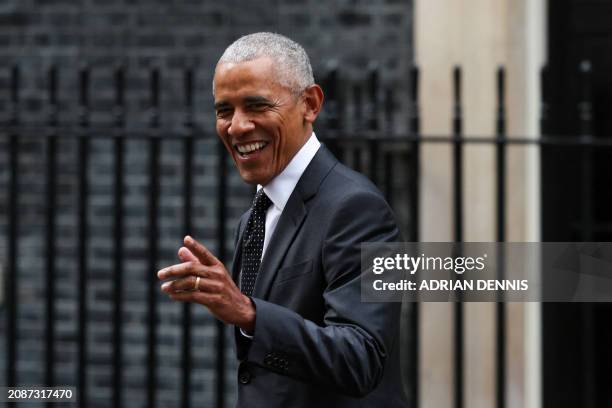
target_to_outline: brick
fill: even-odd
[[[345,10],[338,13],[337,16],[338,21],[343,25],[350,27],[360,26],[367,25],[371,22],[372,18],[369,14],[361,12],[357,12],[354,10]]]
[[[58,12],[51,13],[49,12],[44,14],[43,13],[45,23],[55,26],[60,27],[63,29],[69,26],[78,26],[81,22],[82,15],[76,13]]]
[[[1,11],[0,14],[0,27],[23,27],[27,25],[30,19],[28,14],[24,12],[15,11],[11,11],[7,12]]]
[[[291,13],[293,14],[284,15],[282,18],[287,20],[283,23],[291,27],[303,29],[311,25],[312,18],[309,14],[299,13]]]

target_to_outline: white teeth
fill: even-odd
[[[264,147],[265,147],[266,143],[260,142],[255,142],[257,143],[253,143],[245,145],[240,145],[236,146],[237,149],[240,153],[245,154],[251,153]]]

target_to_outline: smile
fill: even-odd
[[[260,142],[256,142],[238,145],[234,145],[235,150],[242,156],[246,156],[255,152],[261,150],[267,146],[269,142],[265,142],[261,141]]]

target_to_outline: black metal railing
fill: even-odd
[[[147,127],[126,129],[125,67],[119,66],[114,69],[114,121],[108,125],[91,124],[91,67],[83,66],[79,71],[77,123],[67,125],[58,121],[58,70],[51,66],[47,78],[47,119],[41,125],[21,121],[20,68],[11,67],[8,118],[0,131],[0,138],[7,140],[8,161],[6,253],[5,290],[6,316],[6,385],[17,386],[17,355],[19,300],[17,288],[20,277],[18,267],[20,209],[18,203],[20,179],[18,164],[20,141],[27,138],[43,139],[46,145],[45,194],[45,279],[44,377],[47,386],[55,386],[56,288],[57,193],[58,139],[71,139],[77,142],[78,199],[75,204],[77,235],[77,281],[75,285],[77,309],[77,342],[76,375],[80,401],[88,402],[88,328],[92,323],[89,319],[87,297],[90,234],[88,202],[91,191],[88,169],[95,153],[90,142],[98,138],[112,139],[114,167],[113,200],[113,262],[109,276],[112,282],[112,404],[119,408],[123,403],[123,306],[126,300],[122,279],[125,273],[123,232],[126,218],[123,200],[126,183],[126,140],[141,139],[148,142],[148,208],[146,264],[149,271],[157,270],[160,230],[160,153],[165,140],[179,140],[182,145],[182,233],[189,234],[194,228],[194,146],[198,140],[215,138],[215,134],[196,125],[194,109],[195,69],[187,68],[183,73],[184,99],[183,103],[184,125],[181,130],[163,128],[161,120],[160,98],[163,76],[159,67],[149,71],[149,122]],[[497,73],[496,134],[492,137],[467,137],[463,131],[462,78],[459,66],[453,70],[453,95],[452,136],[421,135],[418,92],[419,72],[413,67],[410,72],[411,93],[408,114],[398,116],[395,101],[401,99],[390,86],[381,90],[379,70],[370,66],[365,82],[341,87],[338,70],[331,70],[324,81],[327,97],[323,128],[319,135],[341,159],[369,176],[383,191],[398,214],[406,214],[401,220],[405,238],[410,241],[419,241],[420,148],[425,144],[444,144],[452,147],[453,239],[461,243],[464,238],[464,146],[473,144],[488,145],[495,149],[496,240],[502,242],[506,240],[507,159],[508,145],[532,146],[541,150],[549,146],[581,149],[584,185],[581,220],[586,240],[594,228],[592,216],[591,155],[594,148],[612,148],[612,140],[593,138],[588,66],[583,68],[584,99],[579,103],[582,132],[580,138],[563,138],[547,135],[537,138],[508,136],[506,132],[505,71],[501,67]],[[158,302],[159,282],[151,272],[147,283],[146,312],[146,407],[155,407],[159,359],[157,354]],[[219,142],[217,150],[210,153],[216,157],[215,191],[216,211],[210,214],[217,220],[216,240],[217,254],[221,260],[228,260],[226,227],[230,224],[228,205],[229,181],[227,153]],[[180,405],[189,408],[192,386],[192,356],[193,307],[186,303],[182,308]],[[496,303],[496,407],[504,408],[506,399],[506,312],[504,302]],[[457,408],[464,407],[464,306],[460,301],[454,307],[454,401]],[[409,392],[412,406],[418,406],[419,356],[418,330],[419,305],[415,303],[409,310],[410,330],[407,346]],[[214,407],[226,407],[226,345],[224,324],[216,322]],[[397,117],[407,121],[405,134],[392,134]],[[547,120],[547,104],[542,101],[542,128]],[[352,118],[342,107],[353,105]],[[351,123],[350,134],[344,129]],[[343,98],[348,91],[352,98]]]

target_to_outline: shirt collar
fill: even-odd
[[[313,158],[321,145],[314,132],[313,132],[307,141],[295,155],[283,171],[271,180],[267,185],[263,187],[264,191],[276,208],[282,211],[306,168]],[[258,191],[262,186],[258,185]]]

